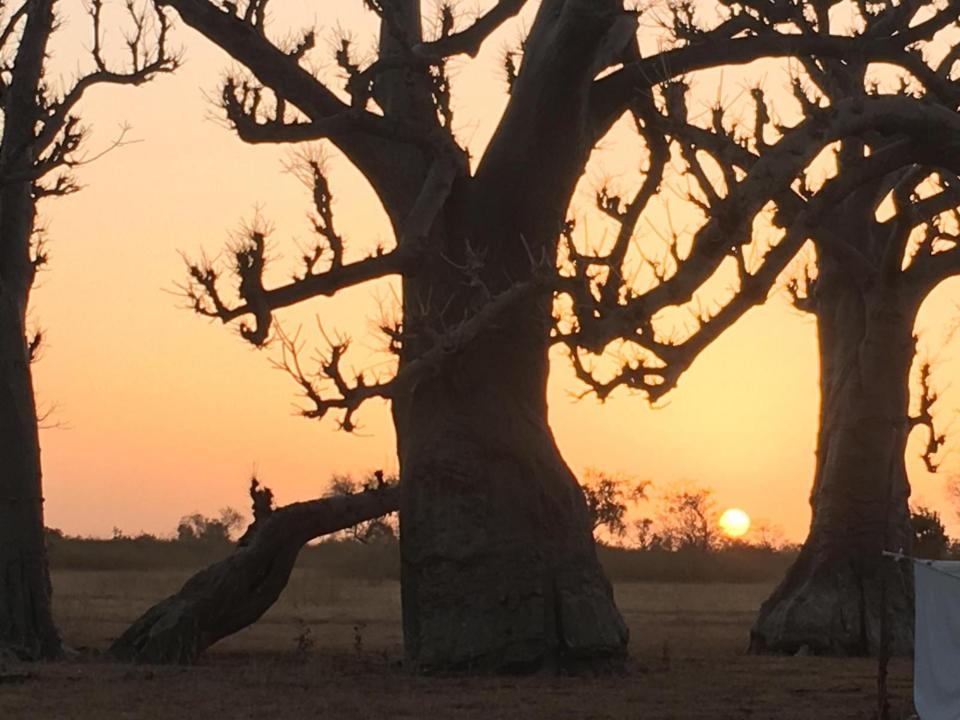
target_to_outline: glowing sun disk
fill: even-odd
[[[751,522],[749,517],[746,512],[738,508],[730,508],[723,512],[719,519],[718,523],[720,528],[726,536],[733,538],[738,538],[743,536],[749,531]]]

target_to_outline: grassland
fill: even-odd
[[[413,677],[402,669],[399,587],[395,581],[333,580],[320,569],[300,567],[281,601],[256,625],[219,644],[196,667],[182,668],[115,665],[98,660],[94,652],[82,652],[70,662],[5,668],[9,681],[0,684],[0,716],[3,720],[226,719],[375,718],[461,718],[680,719],[764,718],[789,720],[875,717],[875,661],[795,657],[753,657],[743,654],[749,623],[771,583],[617,583],[616,594],[631,630],[631,661],[624,676],[443,679]],[[65,637],[76,648],[104,648],[141,610],[178,587],[191,571],[187,569],[143,571],[54,570],[57,616]],[[910,665],[905,659],[891,665],[893,718],[910,717]]]

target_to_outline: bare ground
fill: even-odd
[[[241,719],[362,718],[559,718],[586,719],[775,718],[785,720],[875,717],[876,661],[801,657],[779,658],[746,656],[743,652],[752,615],[770,589],[769,585],[623,584],[616,587],[618,602],[630,626],[632,661],[623,677],[418,678],[403,671],[398,584],[328,581],[316,570],[297,570],[283,599],[257,625],[217,645],[201,663],[191,668],[128,666],[100,662],[91,651],[65,663],[0,668],[0,718],[94,720],[176,718],[210,720]],[[74,648],[103,648],[146,607],[179,586],[189,572],[117,572],[59,571],[54,574],[58,620],[65,637]],[[892,718],[909,718],[911,669],[906,659],[891,664]]]

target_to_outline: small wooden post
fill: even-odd
[[[878,650],[877,689],[877,720],[890,720],[890,712],[887,681],[890,652],[889,651],[890,637],[887,606],[887,585],[885,568],[881,559],[880,596],[880,642]]]

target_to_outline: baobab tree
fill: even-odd
[[[330,209],[331,189],[318,163],[311,165],[318,243],[290,283],[265,287],[266,235],[255,227],[232,254],[237,296],[226,296],[219,267],[206,262],[191,264],[188,295],[196,311],[227,323],[240,320],[240,335],[257,346],[270,340],[273,311],[390,275],[402,278],[402,323],[384,328],[397,355],[397,373],[384,381],[344,371],[345,342],[333,342],[315,374],[303,369],[293,342],[285,341],[286,366],[304,391],[311,419],[338,413],[343,430],[355,429],[355,412],[370,397],[390,399],[400,456],[403,625],[408,658],[422,670],[528,669],[565,663],[603,664],[624,654],[628,634],[596,557],[583,495],[557,448],[545,416],[548,349],[558,342],[570,347],[578,373],[602,397],[621,385],[660,395],[674,383],[682,367],[742,307],[739,303],[684,344],[665,341],[652,326],[658,310],[687,303],[727,260],[738,264],[743,303],[761,301],[774,280],[742,261],[754,219],[768,203],[793,193],[793,182],[825,145],[847,136],[931,133],[958,126],[956,120],[907,97],[881,97],[868,108],[840,105],[799,124],[743,177],[731,176],[724,195],[713,191],[703,227],[649,288],[636,287],[628,270],[635,225],[658,190],[670,153],[686,145],[669,121],[679,99],[660,84],[700,69],[804,53],[906,64],[913,59],[907,47],[934,34],[957,15],[954,9],[918,23],[908,31],[868,38],[792,35],[757,19],[750,5],[735,4],[715,27],[694,27],[672,48],[643,58],[637,37],[638,13],[613,0],[545,0],[534,9],[520,63],[506,62],[511,97],[483,157],[470,158],[453,133],[446,61],[455,55],[475,56],[491,33],[525,7],[522,0],[500,0],[461,28],[450,7],[441,6],[437,34],[425,38],[420,0],[372,0],[365,5],[380,17],[379,57],[361,67],[342,43],[336,59],[347,79],[344,89],[333,89],[304,68],[316,38],[312,30],[286,45],[268,39],[264,1],[156,0],[240,63],[249,74],[228,77],[221,90],[223,111],[242,141],[287,144],[327,138],[362,172],[381,201],[395,234],[395,247],[351,261]],[[600,204],[623,226],[611,251],[592,255],[576,249],[568,216],[572,195],[594,148],[623,117],[632,119],[650,158],[640,190],[629,204],[605,193]],[[624,341],[650,355],[632,358],[610,379],[595,378],[583,356]],[[849,177],[810,199],[799,197],[788,211],[800,226],[856,186]],[[861,176],[901,162],[916,149],[907,141],[892,153],[866,159]],[[772,265],[797,253],[793,235],[764,258]],[[568,308],[555,327],[554,300]],[[681,6],[677,27],[691,14]]]
[[[38,350],[42,335],[27,332],[27,309],[36,271],[48,261],[37,226],[37,203],[47,198],[62,196],[80,189],[70,170],[85,161],[82,148],[86,131],[76,113],[78,103],[90,88],[99,84],[141,84],[160,72],[172,72],[178,60],[166,50],[167,20],[128,4],[130,28],[125,46],[126,58],[115,63],[108,60],[103,43],[104,6],[101,0],[92,0],[89,9],[92,32],[90,68],[61,93],[51,85],[48,45],[58,26],[56,0],[25,0],[17,3],[0,3],[0,114],[3,128],[0,137],[0,469],[0,649],[27,659],[58,656],[62,644],[51,614],[51,591],[44,545],[43,501],[37,413],[30,366]]]
[[[803,242],[811,241],[817,255],[814,276],[790,283],[797,305],[817,316],[821,366],[821,403],[816,473],[811,498],[813,513],[810,535],[784,581],[763,606],[750,636],[754,652],[795,652],[802,647],[823,654],[863,654],[875,651],[881,640],[881,618],[887,613],[890,650],[907,654],[912,648],[912,583],[908,569],[882,560],[882,549],[909,549],[911,536],[904,454],[910,431],[924,425],[929,437],[924,458],[930,470],[942,438],[932,426],[929,367],[921,367],[921,398],[910,415],[910,375],[915,356],[914,324],[919,307],[935,286],[958,272],[956,207],[960,204],[960,185],[947,135],[925,143],[916,135],[923,122],[905,119],[900,128],[840,134],[831,179],[817,188],[811,176],[826,169],[804,168],[789,191],[774,197],[778,223],[787,230],[748,279],[744,274],[745,260],[738,259],[737,295],[718,312],[706,312],[698,329],[680,342],[648,346],[669,381],[648,389],[657,398],[670,388],[708,342],[767,294],[772,280],[783,271]],[[722,107],[713,108],[711,127],[696,127],[686,119],[686,84],[675,82],[666,122],[682,140],[699,195],[693,201],[713,208],[720,190],[713,187],[701,161],[705,154],[721,168],[718,185],[730,184],[738,173],[754,174],[759,164],[780,154],[798,128],[824,114],[857,108],[863,111],[906,96],[920,100],[945,118],[956,111],[960,93],[952,72],[960,50],[948,33],[914,45],[900,71],[877,68],[868,58],[798,55],[798,67],[790,82],[795,102],[777,100],[783,117],[792,103],[803,121],[792,130],[774,122],[772,104],[758,86],[751,91],[755,113],[746,133],[736,134],[724,121]],[[751,6],[754,21],[772,27],[788,22],[794,32],[811,37],[833,33],[838,16],[822,5],[773,3]],[[908,5],[855,5],[860,27],[856,34],[868,41],[893,32],[909,32],[915,7]],[[941,30],[956,30],[954,11],[948,8],[929,19]],[[644,362],[626,372],[643,383]],[[603,394],[622,380],[593,384]]]
[[[864,654],[878,650],[882,614],[889,613],[890,647],[894,652],[910,653],[913,639],[912,570],[881,559],[880,550],[910,549],[912,533],[908,503],[910,491],[904,460],[908,437],[913,429],[923,425],[928,436],[924,459],[929,470],[935,470],[935,454],[944,439],[934,429],[931,408],[936,397],[929,383],[929,365],[921,366],[918,410],[911,415],[910,378],[916,355],[915,321],[921,304],[937,285],[960,272],[960,253],[957,249],[960,196],[960,179],[953,168],[934,157],[874,178],[834,207],[810,236],[816,253],[816,268],[809,278],[792,284],[797,306],[816,315],[818,330],[821,402],[816,470],[811,495],[812,517],[810,533],[795,564],[761,611],[751,634],[753,650],[792,652],[803,646],[829,654]],[[960,46],[943,40],[915,51],[913,65],[897,77],[878,73],[863,62],[840,63],[830,58],[801,57],[802,76],[793,81],[799,100],[818,106],[874,95],[877,83],[900,84],[898,90],[955,113],[960,102],[960,88],[953,73]],[[836,148],[837,174],[899,139],[847,138]],[[883,12],[859,6],[860,32],[866,36],[894,24],[906,31],[909,21],[902,11]],[[836,19],[823,12],[812,15],[803,32],[820,33]]]

